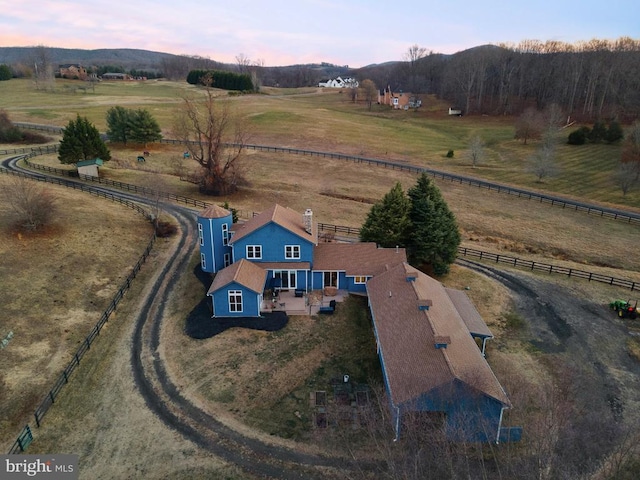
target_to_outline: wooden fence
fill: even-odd
[[[464,247],[460,247],[457,255],[475,258],[525,269],[565,275],[569,277],[574,277],[629,289],[633,291],[640,289],[640,283],[630,280],[622,279],[597,273],[561,266],[527,260],[507,255],[503,255]]]
[[[596,273],[543,263],[520,259],[516,257],[460,247],[458,253],[460,255],[507,264],[515,267],[566,275],[616,286],[627,288],[633,291],[640,288],[638,282],[607,276]],[[161,192],[155,192],[150,189],[94,177],[83,177],[84,179],[109,185],[129,191],[158,195],[169,199],[203,208],[210,206],[212,204],[203,201]],[[318,223],[318,228],[320,232],[339,235],[347,239],[352,238],[356,240],[359,236],[359,228],[322,223]],[[68,174],[69,170],[54,169],[26,161],[30,167],[52,171],[58,171]],[[238,212],[241,218],[250,218],[257,214],[254,212]]]
[[[109,305],[100,318],[73,355],[71,360],[46,395],[34,412],[35,423],[39,427],[43,418],[54,403],[61,390],[68,382],[73,373],[80,364],[80,361],[96,340],[103,327],[126,293],[148,257],[156,241],[156,236],[154,232],[142,255],[134,266],[131,272],[121,285]],[[79,183],[53,177],[32,177],[22,173],[0,168],[0,173],[8,174],[23,177],[76,189],[122,204],[139,212],[147,217],[149,216],[146,210],[138,204],[106,192],[99,191]],[[9,455],[23,451],[33,438],[29,425],[27,423],[10,449]]]
[[[390,169],[409,172],[419,174],[424,172],[433,177],[452,182],[476,187],[540,202],[544,204],[586,213],[590,215],[595,215],[636,225],[640,225],[640,214],[621,211],[574,201],[554,196],[525,190],[478,179],[398,162],[387,161],[373,158],[293,148],[258,145],[241,145],[247,149],[268,152],[320,157],[348,161]],[[62,133],[62,128],[52,126],[15,122],[16,126],[58,133]],[[183,144],[182,141],[170,139],[161,139],[159,143],[172,144]],[[226,146],[237,148],[240,144],[227,143]]]

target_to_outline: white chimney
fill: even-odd
[[[311,209],[306,209],[305,213],[303,215],[303,222],[304,228],[306,232],[311,234],[312,232],[312,219],[313,215]]]

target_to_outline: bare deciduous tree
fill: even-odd
[[[236,191],[240,173],[240,166],[248,136],[246,125],[232,112],[228,101],[216,99],[212,89],[205,87],[203,98],[184,97],[182,107],[176,117],[176,122],[174,126],[174,134],[182,143],[188,152],[190,157],[201,165],[200,188],[201,192],[208,195],[225,195]]]
[[[626,136],[622,152],[621,161],[624,164],[629,164],[633,167],[623,167],[629,173],[635,172],[633,177],[635,181],[638,181],[640,177],[640,120],[633,123]]]
[[[369,110],[371,110],[372,104],[374,100],[376,100],[378,92],[377,88],[374,82],[370,79],[366,79],[361,82],[360,87],[362,91],[363,96],[368,106]]]
[[[33,53],[32,64],[34,68],[33,75],[36,89],[53,90],[55,86],[55,81],[54,70],[52,60],[52,54],[50,48],[40,45],[36,47]]]
[[[614,181],[621,189],[624,197],[635,186],[639,172],[639,164],[632,162],[620,162],[614,176]]]
[[[35,181],[17,177],[8,181],[2,192],[3,201],[10,206],[17,226],[26,230],[34,231],[43,227],[51,223],[55,214],[57,199],[45,186]]]
[[[479,135],[474,135],[471,139],[469,145],[469,156],[471,160],[473,168],[483,163],[485,156],[484,143]]]
[[[515,139],[522,139],[525,145],[529,139],[539,138],[544,128],[544,122],[540,113],[534,108],[527,108],[517,120],[515,126],[516,129],[515,134]]]
[[[558,173],[558,169],[555,156],[555,148],[552,144],[545,142],[536,152],[529,157],[528,162],[527,171],[536,175],[538,184],[540,183],[546,178],[554,176]]]

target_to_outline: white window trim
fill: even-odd
[[[285,248],[285,259],[300,259],[301,257],[301,250],[300,245],[285,245],[284,250]]]
[[[360,276],[354,276],[354,284],[366,284],[367,280],[367,277],[362,275]]]
[[[231,256],[229,253],[225,253],[224,256],[224,267],[226,267],[230,265],[231,263]]]
[[[260,245],[247,245],[246,248],[246,258],[249,259],[262,259],[262,246]],[[249,254],[251,248],[252,253],[251,255]],[[256,250],[258,250],[259,254],[256,254]]]
[[[206,257],[204,253],[201,253],[200,258],[201,256],[201,268],[204,269],[206,268]]]
[[[223,245],[226,246],[228,245],[229,237],[228,225],[224,223],[223,223],[221,227],[222,229],[222,235]]]
[[[339,278],[340,276],[338,271],[324,271],[322,280],[323,282],[323,287],[334,286],[339,289]],[[328,274],[335,274],[335,277],[336,285],[327,285],[325,282],[325,275]]]
[[[229,312],[232,313],[242,313],[243,311],[243,298],[242,291],[240,290],[229,290],[228,293],[228,302]],[[237,302],[232,302],[232,297],[237,297],[235,296],[239,296],[240,300],[239,304],[240,308],[235,310],[232,310],[232,304],[237,306]]]
[[[198,223],[198,231],[200,246],[204,246],[204,239],[203,232],[203,228],[201,223]]]

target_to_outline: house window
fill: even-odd
[[[231,290],[228,292],[229,300],[229,312],[242,312],[242,291],[238,290]]]
[[[261,245],[247,245],[246,250],[246,258],[249,259],[261,259],[262,257],[262,250]]]
[[[231,257],[229,253],[225,253],[224,256],[224,267],[226,267],[230,265],[231,263]]]
[[[201,253],[201,268],[204,269],[206,268],[206,258],[204,253]]]
[[[198,223],[198,231],[200,246],[203,246],[204,244],[204,240],[203,229],[202,224]]]
[[[365,276],[355,276],[354,279],[354,284],[365,284],[367,279]]]
[[[298,245],[286,245],[285,248],[285,258],[288,259],[300,259],[300,246]]]
[[[223,245],[228,245],[229,235],[228,229],[228,225],[226,224],[222,224],[222,235]]]
[[[338,272],[333,271],[335,272],[324,272],[324,287],[338,287]]]

